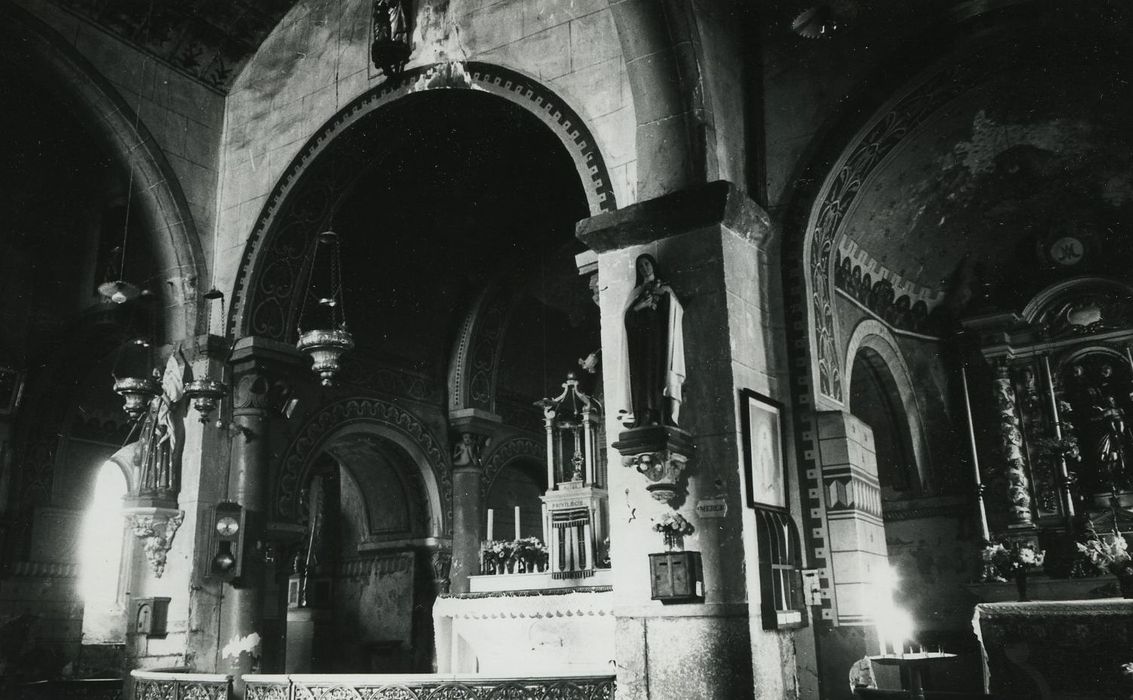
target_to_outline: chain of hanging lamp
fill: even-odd
[[[320,377],[323,386],[331,386],[335,377],[341,368],[341,358],[354,347],[353,337],[347,329],[342,296],[341,254],[338,234],[331,229],[318,234],[313,242],[308,274],[308,282],[303,301],[300,305],[297,327],[298,337],[297,348],[312,359],[312,370]],[[320,251],[324,249],[327,260],[329,293],[325,296],[320,296],[317,290],[316,276],[319,270]],[[321,327],[316,322],[315,327],[304,330],[304,323],[310,306],[325,309],[326,325]]]

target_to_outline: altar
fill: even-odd
[[[1133,663],[1133,599],[1110,598],[1094,600],[1011,602],[981,603],[974,608],[973,629],[984,650],[985,689],[993,694],[1060,700],[1109,700],[1128,697],[1128,680],[1123,677],[1123,665]]]

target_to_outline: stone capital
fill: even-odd
[[[246,336],[236,340],[232,348],[229,362],[237,374],[255,372],[286,373],[303,367],[305,359],[294,345],[256,336]]]
[[[732,183],[722,180],[703,184],[582,220],[576,226],[576,237],[591,249],[600,253],[648,243],[710,226],[723,226],[761,246],[772,241],[774,228],[767,213]]]
[[[449,413],[449,424],[453,431],[459,434],[464,433],[470,433],[485,437],[490,437],[502,426],[502,419],[499,415],[483,410],[475,408],[452,409]]]

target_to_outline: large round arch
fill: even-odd
[[[554,136],[574,163],[591,215],[616,209],[611,180],[597,144],[581,117],[552,91],[520,73],[489,64],[470,62],[466,64],[466,80],[458,84],[436,80],[437,67],[425,67],[405,73],[370,90],[339,111],[310,138],[279,179],[268,198],[247,241],[236,278],[229,317],[229,331],[238,335],[256,335],[280,339],[286,337],[294,280],[301,276],[306,241],[318,227],[328,225],[338,205],[375,155],[373,148],[362,148],[354,141],[363,137],[365,128],[391,116],[403,100],[415,94],[436,90],[477,92],[507,101],[537,118]]]
[[[194,337],[202,331],[198,282],[205,277],[204,256],[190,210],[175,174],[152,135],[139,121],[131,108],[105,78],[52,30],[20,8],[6,4],[0,8],[0,19],[9,30],[9,40],[0,44],[0,63],[8,64],[22,75],[30,76],[64,107],[72,112],[120,167],[132,173],[134,201],[141,216],[162,282],[158,295],[164,300],[162,338],[168,342]]]
[[[913,493],[918,493],[922,487],[929,484],[931,471],[923,421],[923,412],[918,404],[912,376],[894,336],[884,324],[869,318],[856,326],[847,347],[845,365],[847,369],[846,385],[850,388],[849,412],[854,413],[854,387],[872,382],[901,408],[893,413],[893,419],[900,422],[894,438],[900,451],[909,451],[918,483],[908,485]],[[857,376],[860,371],[867,371],[872,377],[866,378]]]
[[[413,414],[390,402],[374,398],[352,398],[335,402],[321,409],[305,422],[281,459],[279,473],[272,486],[271,521],[293,523],[299,520],[299,492],[307,471],[327,446],[343,436],[359,433],[371,434],[389,441],[405,452],[417,467],[416,481],[425,497],[429,513],[429,536],[440,536],[450,532],[452,520],[452,478],[447,453],[425,424]]]

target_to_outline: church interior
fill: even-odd
[[[2,0],[0,57],[0,433],[0,697],[166,700],[467,699],[1022,698],[1104,700],[1133,696],[1133,236],[1132,9],[1117,0],[507,0]]]

